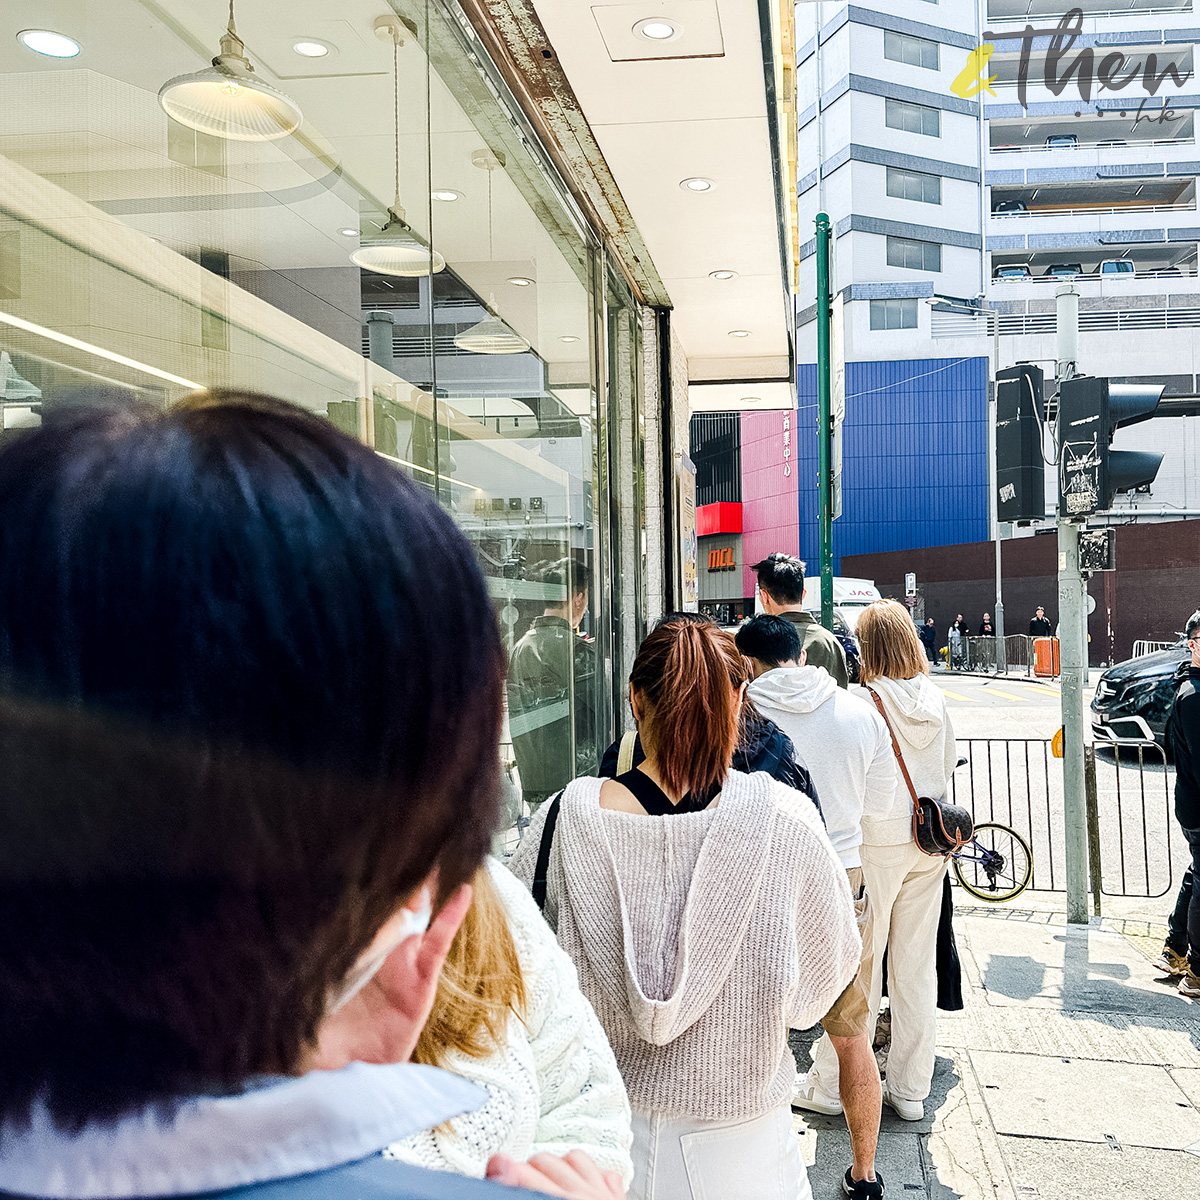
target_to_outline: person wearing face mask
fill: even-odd
[[[411,1059],[495,821],[504,657],[492,605],[468,543],[434,501],[372,451],[311,413],[268,397],[211,391],[169,409],[61,406],[0,452],[0,894],[0,1194],[40,1200],[140,1200],[189,1197],[288,1200],[367,1195],[383,1200],[472,1200],[508,1194],[494,1183],[424,1169],[384,1157],[384,1147],[481,1107],[487,1094],[472,1083]],[[492,1180],[580,1200],[618,1200],[621,1179],[579,1153],[493,1159],[484,1169]]]
[[[629,1195],[637,1200],[806,1200],[811,1194],[792,1127],[790,1100],[796,1072],[787,1031],[815,1024],[856,975],[861,949],[848,880],[810,799],[761,772],[747,775],[731,769],[749,668],[730,635],[714,625],[673,620],[644,639],[630,674],[630,701],[647,757],[613,779],[580,778],[538,812],[511,863],[514,873],[538,898],[610,1040],[633,1107],[633,1180]]]

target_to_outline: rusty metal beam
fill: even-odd
[[[539,19],[532,0],[456,0],[561,173],[577,203],[605,241],[606,248],[619,263],[639,302],[670,308],[670,298],[583,111]]]

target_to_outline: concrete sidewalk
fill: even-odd
[[[937,1068],[923,1123],[903,1123],[885,1105],[878,1163],[890,1197],[937,1200],[1161,1200],[1200,1193],[1200,1008],[1157,979],[1146,952],[1152,944],[1100,926],[1067,928],[1063,914],[998,908],[993,915],[976,909],[958,911],[954,922],[964,974],[965,1011],[939,1015]],[[850,1161],[847,1131],[842,1119],[796,1114],[795,1126],[807,1161],[815,1200],[840,1196],[840,1179]],[[799,1066],[806,1070],[815,1030],[792,1036]]]

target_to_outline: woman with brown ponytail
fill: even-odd
[[[861,949],[848,884],[811,801],[762,773],[746,775],[731,769],[748,670],[732,638],[714,625],[668,622],[645,638],[630,674],[630,701],[647,757],[639,766],[613,780],[578,779],[538,813],[511,866],[519,879],[532,886],[545,833],[550,833],[545,879],[545,911],[612,1043],[634,1113],[632,1200],[679,1200],[718,1195],[724,1200],[806,1199],[811,1196],[791,1124],[790,1095],[796,1067],[787,1040],[788,1029],[812,1026],[855,975]],[[554,811],[558,822],[547,832],[547,816]]]

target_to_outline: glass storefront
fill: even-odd
[[[645,535],[639,515],[642,423],[638,310],[629,289],[585,223],[451,0],[240,0],[231,14],[227,0],[6,0],[0,19],[0,380],[5,439],[86,388],[166,404],[196,388],[233,387],[280,395],[312,409],[372,446],[449,508],[477,548],[511,657],[507,743],[501,748],[516,797],[537,801],[594,766],[613,733],[621,693],[613,666],[629,653],[613,636],[616,615],[639,611]],[[47,55],[47,39],[17,36],[41,28],[63,36]]]

